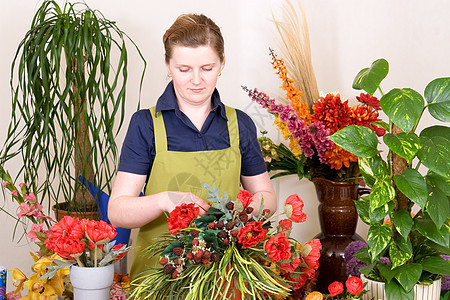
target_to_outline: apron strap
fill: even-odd
[[[239,129],[237,119],[236,111],[235,109],[228,106],[225,106],[227,118],[228,119],[227,123],[230,141],[230,147],[233,148],[239,148]]]
[[[156,106],[154,106],[149,109],[151,113],[153,121],[154,130],[155,144],[155,149],[156,153],[166,151],[168,151],[167,143],[166,130],[165,128],[163,116],[161,111],[159,111],[156,115]]]

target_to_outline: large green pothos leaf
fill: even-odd
[[[355,78],[353,82],[352,87],[357,90],[364,90],[372,96],[379,86],[381,82],[387,75],[389,70],[389,66],[388,62],[384,59],[378,59],[372,63],[372,64],[369,68],[365,68],[358,73]]]
[[[389,178],[385,178],[377,179],[374,185],[370,194],[370,210],[375,210],[375,209],[380,207],[391,201],[395,196],[395,190],[391,183]]]
[[[379,263],[378,265],[378,269],[381,275],[385,278],[387,282],[391,281],[397,274],[398,272],[398,268],[392,268],[392,264],[386,264]]]
[[[406,132],[410,132],[417,124],[421,116],[425,103],[423,97],[417,92],[408,88],[403,89],[393,89],[382,97],[380,100],[380,104],[383,110],[392,122]]]
[[[407,238],[413,226],[413,220],[411,215],[409,211],[405,210],[398,210],[392,214],[392,221],[395,228],[405,239]]]
[[[410,263],[397,267],[399,268],[399,272],[398,273],[395,277],[404,289],[409,292],[413,289],[414,285],[417,284],[420,278],[422,271],[422,267],[420,264],[416,263]]]
[[[361,199],[357,201],[355,201],[355,205],[358,213],[358,215],[363,222],[369,225],[371,224],[371,223],[369,215],[369,207],[370,203],[369,196],[365,196],[367,197],[361,197]]]
[[[450,178],[450,148],[448,147],[450,144],[450,140],[443,137],[437,136],[431,137],[421,136],[420,139],[421,140],[422,148],[418,151],[417,155],[423,165],[424,165],[436,173],[446,178]]]
[[[400,266],[404,264],[412,257],[412,253],[410,252],[406,252],[399,249],[395,243],[391,243],[391,244],[389,248],[389,257],[392,264],[392,267],[395,268]]]
[[[407,133],[403,132],[396,135],[388,133],[383,136],[383,140],[388,147],[394,152],[404,158],[408,161],[411,161],[415,157],[417,152],[420,148],[420,139],[415,133],[411,132]]]
[[[430,138],[432,137],[439,136],[444,138],[448,140],[450,140],[450,128],[446,126],[438,125],[433,125],[435,126],[431,126],[424,129],[420,132],[420,137],[426,137]]]
[[[426,205],[426,209],[431,219],[435,224],[438,229],[443,225],[447,218],[449,214],[449,197],[442,192],[439,188],[432,187],[428,187],[428,200]]]
[[[376,178],[384,178],[390,176],[389,169],[387,164],[379,155],[371,157],[365,158],[359,158],[358,160],[359,168],[362,174],[364,180],[367,185],[372,188],[375,184]]]
[[[407,291],[395,280],[391,280],[385,284],[385,290],[386,296],[388,300],[414,300],[414,293]]]
[[[378,143],[378,139],[376,135],[372,129],[363,126],[353,125],[344,127],[344,128],[336,132],[329,137],[332,141],[342,148],[355,155],[359,157],[371,157],[375,156],[378,152],[377,147]]]
[[[422,266],[423,270],[430,272],[430,273],[444,275],[450,276],[450,261],[448,260],[444,260],[441,256],[437,255],[435,256],[430,256],[426,257],[420,262]]]
[[[369,210],[369,216],[371,224],[379,222],[385,219],[385,217],[391,213],[394,210],[395,206],[394,202],[392,201],[390,201],[386,204],[377,208],[373,210]]]
[[[450,177],[444,177],[433,172],[434,171],[429,171],[425,178],[429,186],[437,188],[442,191],[445,195],[450,196]]]
[[[445,78],[439,78],[434,80],[429,83],[425,89],[424,95],[427,101],[428,105],[428,109],[431,115],[438,120],[445,122],[450,122],[450,77]]]
[[[378,256],[389,244],[391,240],[392,231],[390,226],[386,224],[372,224],[368,231],[367,240],[369,248],[369,252],[373,262]]]
[[[396,245],[400,250],[406,253],[413,254],[413,247],[410,239],[408,238],[403,238],[402,236],[394,235],[394,238],[393,238]]]
[[[444,247],[449,247],[449,225],[447,224],[442,225],[440,228],[437,228],[434,222],[429,218],[423,217],[421,218],[417,218],[414,220],[415,226],[418,232],[432,241]]]
[[[403,173],[399,175],[395,175],[393,179],[398,189],[406,196],[412,201],[418,205],[423,209],[425,206],[428,197],[427,190],[427,186],[425,180],[421,174],[417,170],[413,169],[406,169]]]

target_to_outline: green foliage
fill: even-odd
[[[130,41],[143,61],[144,65],[140,86],[141,86],[146,64],[137,46],[114,22],[107,19],[98,11],[90,9],[83,1],[73,4],[66,2],[62,8],[55,1],[45,0],[38,9],[32,21],[30,28],[19,45],[11,67],[12,113],[5,143],[1,152],[0,165],[20,156],[23,163],[16,177],[23,175],[23,181],[33,183],[33,191],[42,193],[41,200],[51,199],[56,202],[60,199],[70,202],[79,186],[77,177],[82,175],[101,188],[110,192],[110,183],[116,169],[117,148],[115,138],[121,127],[125,116],[125,100],[128,75],[128,50],[125,41]],[[85,204],[80,202],[78,209],[82,210]]]
[[[438,255],[449,253],[450,148],[450,128],[446,125],[435,125],[427,127],[416,133],[422,116],[426,109],[437,121],[450,122],[450,77],[435,79],[428,84],[423,95],[409,88],[396,88],[384,94],[379,85],[389,69],[388,62],[380,58],[368,68],[363,69],[356,77],[353,84],[353,88],[366,90],[372,96],[378,88],[382,95],[380,102],[383,111],[389,118],[388,132],[383,137],[384,146],[388,148],[388,153],[380,147],[375,133],[366,127],[352,126],[342,129],[330,137],[337,145],[357,156],[362,175],[367,185],[372,189],[369,197],[365,197],[355,205],[362,220],[369,225],[368,238],[368,248],[356,255],[370,265],[360,270],[371,279],[384,281],[388,299],[413,299],[413,286],[419,282],[429,282],[450,271],[449,264]],[[394,154],[404,158],[405,166],[400,172],[392,164],[392,158]],[[385,265],[380,262],[382,255],[390,258],[390,263]],[[418,210],[414,217],[410,216],[414,205]],[[391,220],[391,224],[381,224],[386,217]],[[418,169],[422,165],[429,169],[425,173]],[[393,126],[398,126],[403,132],[392,131]]]

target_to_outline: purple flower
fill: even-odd
[[[367,265],[367,264],[363,262],[357,258],[356,257],[352,257],[351,259],[346,262],[346,272],[347,276],[353,276],[360,277],[361,273],[359,271],[360,268]]]
[[[442,291],[446,291],[450,290],[450,276],[446,275],[443,275],[442,281],[441,288]],[[441,255],[442,258],[446,260],[450,260],[450,255]]]
[[[347,245],[347,246],[344,251],[344,258],[346,263],[351,259],[352,259],[355,254],[360,250],[363,248],[367,247],[367,245],[365,242],[361,241],[357,240],[359,241],[353,241]]]
[[[383,265],[387,265],[391,263],[389,258],[387,257],[380,257],[380,260]]]

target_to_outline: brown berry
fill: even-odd
[[[203,258],[202,261],[202,263],[206,265],[207,264],[209,264],[210,260],[205,258]]]
[[[219,257],[217,253],[212,253],[211,256],[211,261],[215,262],[218,261]]]
[[[248,221],[248,215],[246,214],[240,214],[239,217],[240,220],[245,223],[246,222]]]
[[[200,259],[203,255],[203,251],[204,252],[202,249],[198,249],[196,253],[195,252],[195,257],[200,257]]]
[[[225,227],[227,230],[232,230],[234,228],[235,224],[232,222],[228,222]]]
[[[196,238],[192,240],[192,245],[194,246],[198,246],[199,244],[199,239],[196,239]]]
[[[229,210],[233,210],[234,208],[234,203],[233,202],[229,202],[226,204],[226,208]]]
[[[166,264],[163,269],[164,273],[167,274],[171,274],[173,272],[174,268],[172,264]]]
[[[214,222],[212,222],[208,224],[208,228],[211,229],[215,229],[216,225],[216,223]]]
[[[204,258],[209,259],[211,256],[211,252],[209,250],[205,250],[203,253],[203,254],[202,258],[206,259]]]
[[[220,230],[224,228],[224,222],[221,220],[217,222],[217,227],[216,225],[217,229],[221,229]]]
[[[229,243],[229,239],[225,238],[224,240],[223,238],[223,242],[226,247]]]
[[[190,232],[191,236],[194,237],[194,238],[199,236],[199,231],[195,229],[191,229]]]
[[[190,252],[186,254],[186,258],[189,260],[193,260],[194,258],[194,254],[191,252]]]
[[[178,271],[174,271],[172,274],[172,278],[174,279],[178,278],[180,274],[179,275]]]
[[[196,263],[200,263],[202,259],[203,258],[195,256],[194,258],[194,262]]]
[[[224,230],[223,230],[219,232],[219,236],[223,239],[227,237],[228,235],[226,231]]]
[[[173,253],[178,256],[182,255],[183,251],[183,248],[179,247],[175,247],[173,250]]]
[[[263,215],[269,216],[268,215],[270,214],[270,210],[268,209],[264,209],[263,211]]]
[[[162,265],[166,265],[168,262],[168,258],[167,257],[163,257],[161,258],[159,263]]]
[[[236,237],[238,234],[238,230],[232,230],[230,233],[230,234],[232,237]]]
[[[253,212],[254,208],[249,206],[249,207],[246,208],[246,212],[247,214],[251,214]]]

